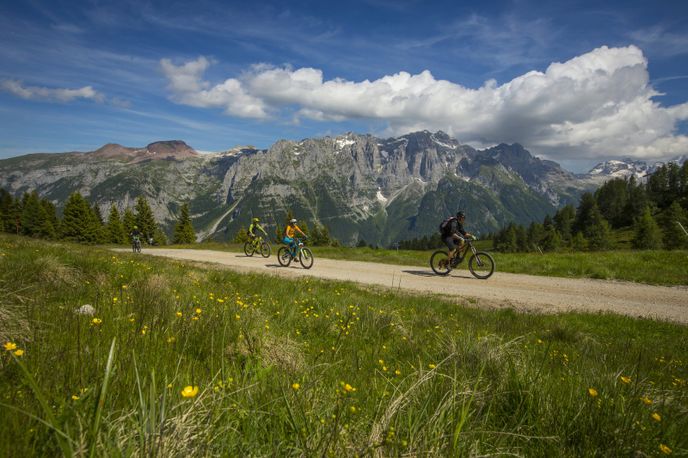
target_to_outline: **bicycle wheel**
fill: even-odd
[[[260,246],[260,253],[264,258],[268,258],[270,256],[271,252],[271,248],[270,244],[266,241],[263,241]]]
[[[313,255],[310,249],[306,248],[302,248],[300,251],[299,256],[299,260],[304,269],[309,269],[312,267],[314,260]]]
[[[495,262],[491,255],[485,252],[478,252],[469,259],[468,266],[471,273],[478,279],[487,279],[494,273],[495,267]]]
[[[254,253],[255,249],[252,243],[253,242],[247,241],[244,245],[244,252],[248,257],[252,257]]]
[[[287,267],[291,263],[292,259],[292,257],[288,247],[281,247],[278,251],[277,255],[279,264],[282,266]]]
[[[434,272],[439,275],[447,275],[452,269],[449,263],[449,255],[447,251],[440,250],[433,253],[430,259],[430,265],[433,271]]]

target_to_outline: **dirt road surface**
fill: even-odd
[[[366,262],[334,260],[319,258],[315,249],[315,263],[310,270],[304,269],[297,263],[287,268],[279,266],[275,254],[266,259],[259,256],[247,257],[242,253],[236,253],[206,250],[172,249],[147,249],[144,254],[201,262],[221,264],[235,270],[293,277],[305,276],[375,285],[411,292],[434,293],[453,298],[476,298],[478,306],[498,308],[509,307],[521,310],[554,313],[566,311],[607,312],[688,324],[688,287],[667,287],[646,285],[627,282],[535,276],[497,272],[488,280],[477,280],[466,270],[457,270],[445,277],[437,276],[427,267],[390,265]]]

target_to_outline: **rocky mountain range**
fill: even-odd
[[[288,212],[303,221],[327,225],[332,235],[345,244],[354,244],[362,239],[369,243],[387,245],[397,241],[434,233],[441,219],[461,208],[467,212],[467,225],[472,232],[483,233],[493,231],[509,222],[526,223],[544,218],[566,203],[576,203],[583,192],[597,186],[604,169],[587,176],[577,176],[561,168],[557,163],[539,159],[517,144],[503,144],[481,151],[462,144],[442,132],[423,131],[388,139],[350,133],[339,136],[290,141],[282,140],[265,150],[251,147],[238,147],[221,153],[201,154],[182,141],[161,141],[139,149],[110,144],[87,153],[34,154],[0,160],[0,186],[15,194],[35,190],[61,207],[71,192],[78,191],[99,206],[104,215],[114,203],[120,210],[132,205],[140,194],[147,198],[157,218],[169,229],[176,218],[182,202],[189,202],[195,227],[200,239],[229,239],[254,216],[259,216],[270,226],[282,225]]]
[[[629,178],[633,175],[638,181],[643,181],[656,170],[660,166],[665,164],[662,162],[649,163],[641,160],[625,159],[623,160],[611,160],[600,163],[595,166],[586,174],[581,176],[581,178],[601,183],[612,178]],[[688,159],[688,156],[682,155],[674,158],[668,161],[681,165]]]

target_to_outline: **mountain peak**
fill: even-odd
[[[151,143],[146,146],[147,153],[158,156],[162,156],[165,158],[170,158],[179,159],[198,156],[197,152],[183,141],[179,140],[169,140],[165,141],[159,141]]]

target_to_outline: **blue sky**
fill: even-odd
[[[0,5],[0,158],[33,152],[90,151],[110,142],[139,147],[160,139],[182,139],[200,151],[222,151],[237,145],[268,147],[276,141],[354,132],[390,136],[421,129],[442,130],[477,148],[504,142],[518,142],[540,156],[555,160],[577,172],[600,160],[618,157],[664,159],[688,152],[688,2],[680,1],[538,2],[529,1],[445,2],[376,0],[340,2],[96,1],[4,1]]]

